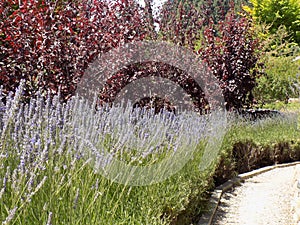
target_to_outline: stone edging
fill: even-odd
[[[197,225],[211,225],[215,214],[219,204],[221,198],[223,194],[234,186],[247,179],[252,177],[263,173],[277,168],[281,168],[298,165],[300,163],[299,161],[297,162],[288,163],[282,164],[278,164],[271,166],[264,167],[256,170],[241,174],[229,180],[223,184],[219,186],[214,190],[208,203],[210,208],[208,212],[203,215],[200,219]]]

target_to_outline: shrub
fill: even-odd
[[[0,210],[0,219],[8,223],[25,225],[40,224],[162,224],[184,224],[176,221],[179,215],[184,212],[187,220],[185,224],[191,223],[191,216],[199,215],[204,206],[198,203],[206,196],[205,191],[212,185],[211,170],[198,170],[203,155],[204,145],[199,144],[213,133],[210,129],[210,123],[217,121],[223,122],[221,117],[190,115],[173,116],[168,114],[143,114],[130,108],[113,107],[109,112],[104,108],[96,112],[85,100],[75,97],[66,103],[61,103],[57,97],[44,99],[39,93],[31,98],[29,103],[20,102],[22,91],[20,87],[13,98],[9,95],[0,125],[1,142],[0,153],[0,195],[1,199]],[[122,170],[116,170],[123,183],[115,183],[111,176],[104,175],[112,171],[113,158],[121,161],[127,166]],[[135,164],[139,168],[146,168],[152,164],[156,165],[148,176],[144,177],[130,166]],[[183,168],[172,176],[165,175],[165,171],[175,172],[183,158],[190,159]],[[157,182],[142,186],[144,180]],[[131,178],[138,178],[141,182],[133,185],[135,180]],[[159,164],[160,160],[166,158],[172,159]],[[157,177],[166,177],[159,183]]]
[[[296,76],[299,71],[298,69],[300,65],[299,59],[298,61],[293,61],[293,57],[274,57],[270,56],[266,58],[265,69],[265,75],[257,79],[258,84],[254,92],[255,98],[261,103],[266,103],[278,100],[282,101],[286,101],[290,98],[294,98],[299,97],[299,90],[295,89],[292,85],[298,80],[300,83],[299,77]]]
[[[165,5],[158,20],[160,29],[159,31],[158,40],[167,41],[185,47],[199,55],[210,68],[213,74],[220,82],[226,104],[227,109],[237,108],[238,109],[251,104],[253,99],[251,92],[255,85],[255,78],[260,71],[257,66],[259,58],[259,44],[252,29],[251,21],[246,17],[236,15],[234,9],[226,16],[226,20],[217,25],[211,20],[207,14],[203,14],[196,8],[191,5],[186,5],[183,0],[176,9],[176,4],[169,3]],[[197,110],[203,113],[207,107],[208,103],[206,97],[201,89],[189,75],[177,68],[161,63],[145,63],[130,66],[121,71],[110,80],[101,98],[105,101],[112,101],[120,89],[136,79],[147,76],[159,76],[170,79],[181,86],[192,98]],[[198,42],[202,42],[200,48],[196,48]],[[210,25],[204,29],[206,23]],[[200,35],[204,28],[202,36]],[[230,7],[234,8],[234,4]]]
[[[143,40],[148,32],[148,25],[137,4],[133,0],[125,1],[118,0],[110,3],[103,1],[87,1],[89,0],[77,1],[62,0],[54,1],[22,1],[21,6],[18,1],[1,1],[0,6],[0,18],[6,18],[1,20],[0,25],[0,82],[3,86],[5,95],[18,86],[21,79],[26,79],[25,96],[29,97],[40,87],[51,92],[51,94],[56,94],[59,88],[63,99],[67,99],[74,94],[76,88],[76,84],[83,74],[89,63],[93,61],[98,55],[122,44],[136,40]]]
[[[160,27],[158,38],[153,33],[153,22],[149,16],[149,8],[145,14],[133,0],[123,1],[119,0],[112,3],[84,0],[83,2],[71,1],[24,1],[20,7],[15,1],[2,2],[0,6],[1,16],[9,18],[0,23],[1,33],[0,81],[4,88],[4,95],[15,89],[21,79],[26,79],[25,96],[29,97],[40,87],[54,95],[60,88],[62,99],[67,100],[74,94],[77,84],[89,64],[99,55],[125,43],[153,38],[158,41],[165,40],[186,47],[198,54],[206,62],[220,82],[228,109],[235,108],[240,108],[251,103],[252,97],[251,92],[255,84],[258,44],[251,30],[251,22],[245,17],[236,15],[233,11],[217,26],[193,6],[185,7],[181,4],[178,9],[173,9],[174,14],[170,14],[167,10],[163,10],[159,21]],[[119,91],[129,83],[141,77],[146,76],[156,75],[168,78],[174,77],[173,81],[183,87],[192,98],[194,103],[200,112],[207,108],[208,103],[201,89],[192,78],[177,68],[162,63],[146,62],[122,68],[107,81],[106,86],[100,94],[101,101],[112,102]],[[200,50],[196,49],[204,23],[211,23],[203,34],[203,40]]]
[[[187,1],[180,1],[179,4],[171,2],[167,2],[162,10],[159,22],[160,29],[159,33],[162,40],[170,41],[178,45],[186,47],[200,56],[203,61],[207,64],[216,78],[220,81],[219,83],[223,91],[227,109],[237,108],[238,109],[251,104],[253,99],[252,92],[255,85],[255,78],[261,72],[258,67],[259,51],[260,46],[253,30],[251,21],[246,17],[242,15],[237,15],[234,9],[235,5],[231,3],[231,9],[224,21],[220,21],[218,25],[214,24],[214,20],[207,10],[200,11],[198,8],[185,4]],[[193,93],[192,98],[198,97],[196,103],[198,107],[206,106],[202,90],[193,91],[195,85],[189,83],[186,75],[179,71],[173,71],[169,69],[157,67],[159,71],[178,72],[180,79],[184,78],[182,83],[185,90]]]
[[[260,47],[259,40],[255,35],[251,21],[245,17],[237,15],[232,10],[225,18],[225,20],[220,22],[217,27],[210,24],[210,26],[204,30],[203,43],[198,53],[203,60],[206,61],[212,70],[213,74],[217,77],[220,83],[226,103],[226,108],[229,109],[235,108],[240,109],[246,106],[250,106],[253,101],[253,95],[252,91],[256,84],[256,77],[261,74],[261,64],[259,63]]]
[[[260,40],[262,47],[262,52],[266,53],[269,56],[277,56],[275,57],[284,56],[295,56],[299,54],[300,52],[300,46],[292,40],[289,33],[286,28],[286,27],[282,25],[277,29],[276,33],[271,33],[270,30],[271,25],[268,24],[264,22],[259,22],[261,23],[256,23],[254,24],[255,28],[255,31]]]

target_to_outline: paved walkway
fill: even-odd
[[[217,225],[291,225],[296,224],[295,213],[295,202],[299,201],[297,185],[297,180],[300,179],[300,165],[299,165],[275,169],[261,174],[246,180],[243,184],[223,194],[212,224]]]

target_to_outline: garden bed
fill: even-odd
[[[188,224],[195,223],[206,209],[210,191],[217,185],[240,173],[268,165],[300,160],[300,142],[296,115],[289,115],[247,122],[239,117],[229,115],[227,127],[224,126],[224,117],[186,115],[180,118],[170,114],[158,115],[147,114],[142,116],[123,109],[121,114],[117,108],[94,112],[85,103],[77,98],[67,104],[54,100],[33,99],[28,105],[20,102],[20,92],[16,92],[14,99],[8,101],[1,126],[0,171],[0,199],[4,203],[0,205],[0,220],[17,224],[140,224]],[[160,181],[143,185],[129,184],[130,178],[117,181],[105,175],[105,168],[111,162],[109,158],[99,161],[103,155],[94,155],[96,151],[86,151],[92,143],[96,149],[103,149],[112,156],[126,161],[129,165],[138,166],[153,165],[168,156],[172,159],[166,167],[162,166],[151,178],[155,181],[171,168],[178,170]],[[199,170],[210,135],[217,135],[222,130],[225,135],[218,156],[212,163]],[[190,156],[181,169],[173,166],[180,157],[186,157],[186,153]],[[213,122],[217,129],[208,130],[207,121]],[[175,151],[181,153],[173,158],[170,154]],[[119,174],[128,175],[125,170],[117,170]],[[188,149],[194,146],[195,150],[189,154]],[[153,146],[157,147],[157,152],[153,151]]]

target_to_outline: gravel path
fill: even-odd
[[[293,204],[298,196],[297,181],[300,177],[300,165],[292,166],[283,168],[279,168],[263,173],[247,180],[240,186],[236,187],[228,192],[223,194],[212,224],[217,225],[289,225],[296,224],[294,217],[295,211]]]

